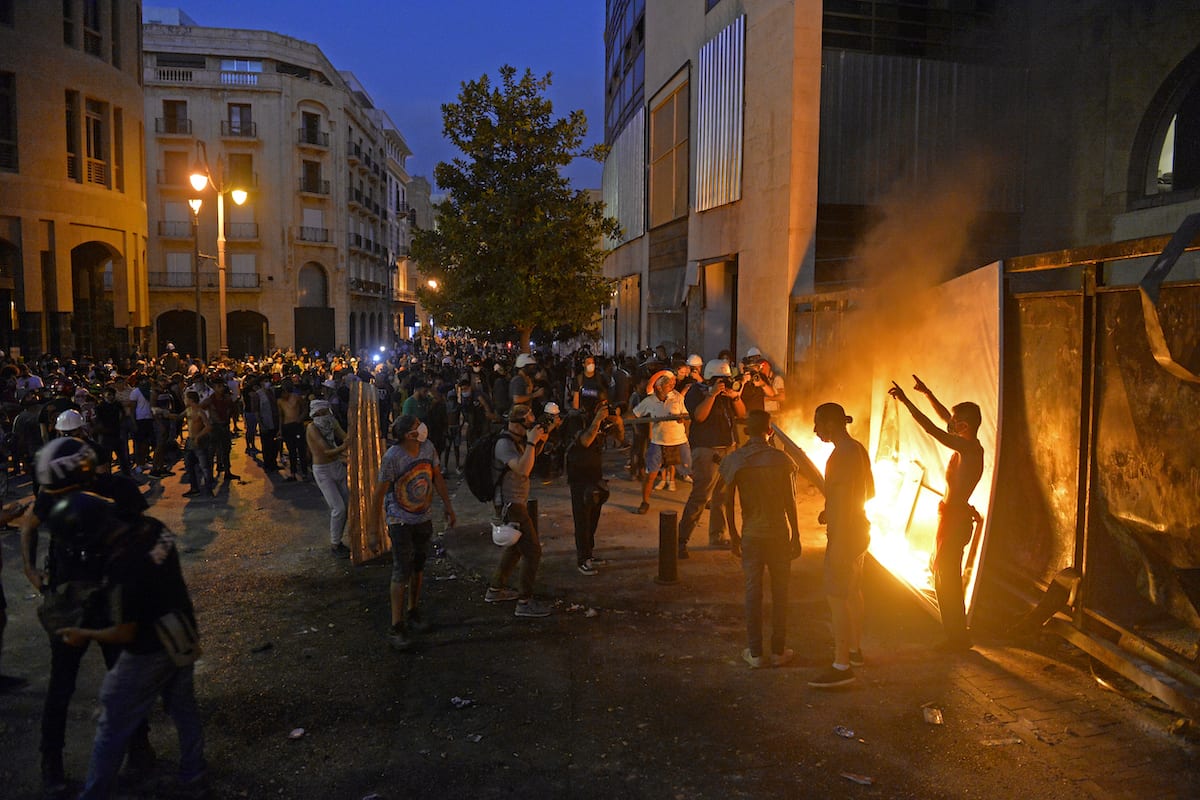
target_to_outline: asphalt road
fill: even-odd
[[[599,550],[612,562],[596,577],[575,572],[567,492],[560,482],[538,487],[546,552],[538,590],[556,609],[544,620],[515,619],[510,606],[483,603],[484,582],[500,552],[487,541],[484,508],[463,489],[455,494],[461,524],[442,539],[447,554],[429,563],[424,608],[433,625],[405,654],[386,647],[388,564],[354,567],[327,553],[324,504],[315,485],[271,480],[239,453],[233,466],[249,480],[227,486],[216,499],[186,501],[177,476],[154,491],[152,512],[182,535],[185,569],[197,604],[206,651],[196,671],[215,798],[702,798],[815,797],[928,798],[1197,797],[1196,744],[1166,732],[1174,717],[1097,688],[1080,653],[1052,638],[985,644],[963,657],[932,653],[938,627],[889,576],[874,568],[868,574],[867,664],[854,687],[829,693],[808,688],[807,678],[830,659],[829,613],[820,594],[821,533],[815,525],[805,530],[806,555],[794,564],[788,641],[800,657],[784,669],[750,670],[742,661],[741,571],[728,552],[696,548],[672,587],[654,583],[658,518],[628,513],[637,501],[634,484],[613,477],[614,495],[602,518]],[[0,798],[38,797],[37,732],[49,658],[32,597],[17,567],[15,535],[3,536],[10,618],[3,671],[30,678],[28,688],[0,697]],[[69,721],[68,774],[81,780],[91,742],[102,666],[98,653],[87,656]],[[169,797],[175,748],[169,719],[158,712],[151,733],[162,760],[155,776],[123,790],[122,797]],[[681,509],[684,489],[671,496],[654,495],[653,511]],[[940,709],[944,724],[927,723],[924,707]]]

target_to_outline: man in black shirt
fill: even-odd
[[[602,507],[610,495],[602,470],[604,437],[612,430],[614,436],[623,437],[620,417],[611,413],[606,402],[602,400],[597,403],[591,424],[576,433],[565,455],[567,481],[570,486],[578,569],[581,574],[589,576],[597,574],[596,567],[602,565],[603,561],[593,556],[595,536]],[[572,421],[580,418],[572,417]]]

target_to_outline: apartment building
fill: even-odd
[[[202,27],[183,16],[176,24],[156,24],[150,15],[144,27],[145,75],[146,152],[151,176],[147,201],[150,224],[149,292],[154,340],[159,350],[170,340],[182,351],[215,354],[223,344],[233,356],[291,347],[322,351],[345,345],[359,351],[392,344],[397,325],[397,265],[407,247],[409,220],[402,208],[410,151],[401,133],[352,73],[337,71],[315,44],[264,31]],[[213,182],[198,193],[188,180],[197,165],[206,165]],[[232,203],[234,188],[247,192],[245,204]],[[224,212],[223,238],[217,229],[218,210]],[[189,204],[201,200],[197,215]]]
[[[1005,256],[1172,232],[1186,214],[1200,209],[1200,151],[1194,146],[1200,121],[1200,9],[1185,0],[996,3],[986,0],[608,0],[606,7],[605,135],[611,150],[604,167],[603,198],[623,230],[604,266],[615,292],[603,320],[604,347],[615,353],[651,346],[712,355],[726,347],[739,354],[756,345],[776,363],[793,367],[815,341],[796,316],[828,293],[909,268],[914,260],[940,260],[940,271],[960,272]],[[890,218],[893,242],[870,239]]]
[[[144,341],[150,321],[146,288],[147,234],[141,74],[141,7],[137,0],[0,0],[0,346],[15,354],[119,354]]]

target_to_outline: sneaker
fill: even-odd
[[[667,490],[671,492],[675,492],[677,487],[676,482],[673,478],[672,480],[668,481]]]
[[[679,479],[686,483],[690,484],[694,483],[693,477],[690,475],[684,475]]]
[[[771,661],[773,666],[778,667],[785,665],[791,662],[795,654],[794,650],[790,648],[786,648],[782,653],[773,653],[771,656]]]
[[[485,601],[489,603],[497,603],[517,600],[519,596],[519,591],[507,587],[501,588],[495,588],[489,587],[486,592],[485,597]]]
[[[199,496],[203,493],[198,489],[192,489],[182,494],[182,496],[187,498]]]
[[[845,670],[840,670],[831,666],[824,670],[812,679],[807,682],[809,686],[815,688],[835,688],[845,686],[856,682],[856,677],[851,667]]]
[[[232,472],[226,471],[223,479],[227,482],[234,480],[241,480],[241,476]]]
[[[751,669],[761,669],[764,665],[764,660],[762,656],[756,656],[752,655],[750,649],[748,648],[743,650],[742,655],[743,660],[749,665]]]
[[[411,643],[406,630],[402,624],[393,626],[388,636],[388,643],[391,648],[398,651],[407,649]]]
[[[419,608],[413,608],[408,610],[407,617],[407,625],[410,630],[417,633],[426,633],[429,629],[429,623],[423,617]]]
[[[849,662],[851,667],[861,667],[865,665],[865,662],[863,654],[861,650],[851,650],[849,653]]]
[[[339,558],[350,558],[351,554],[351,551],[344,543],[340,542],[337,544],[331,546],[330,551],[332,556]]]
[[[656,482],[654,486],[654,490],[660,490],[664,489],[667,485],[667,481],[663,478],[660,477]]]
[[[513,616],[525,618],[541,618],[549,616],[551,612],[547,606],[533,599],[527,600],[518,600]]]
[[[593,565],[593,563],[590,559],[578,565],[578,570],[580,574],[587,576],[593,576],[598,574],[598,570]]]
[[[678,549],[677,556],[679,560],[686,560],[690,558],[689,553],[686,545],[680,545]]]
[[[608,560],[600,557],[593,556],[588,560],[593,567],[598,567],[607,565],[609,562]]]
[[[649,504],[646,502],[642,502],[639,506],[634,513],[641,515],[647,514],[649,510]]]

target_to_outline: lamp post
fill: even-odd
[[[196,357],[203,357],[204,343],[202,337],[200,284],[199,275],[199,236],[198,215],[203,202],[201,198],[191,198],[188,202],[192,212],[193,251],[193,277],[195,297],[195,323]]]
[[[216,194],[217,221],[218,269],[218,315],[219,327],[218,350],[219,358],[224,359],[228,356],[226,297],[226,242],[224,222],[224,195],[229,194],[236,205],[241,205],[247,200],[247,192],[241,189],[233,188],[226,183],[224,172],[224,160],[219,156],[217,160],[217,175],[214,179],[208,160],[206,146],[203,140],[197,139],[197,161],[193,168],[189,179],[194,189],[199,192],[211,185]]]

